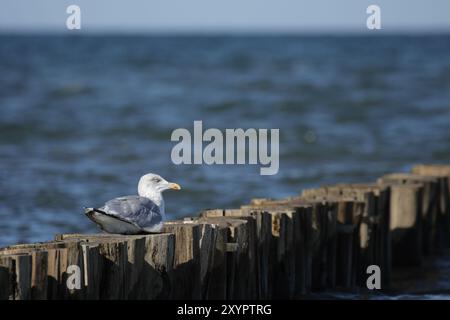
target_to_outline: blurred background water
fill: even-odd
[[[137,180],[143,173],[154,172],[182,185],[182,191],[166,193],[166,210],[170,218],[194,215],[201,209],[239,206],[254,197],[281,197],[298,194],[301,189],[327,183],[372,181],[382,174],[407,170],[417,162],[450,162],[450,35],[406,36],[86,36],[4,36],[0,37],[0,246],[16,243],[50,240],[55,233],[82,232],[98,232],[97,227],[83,215],[83,206],[98,206],[113,197],[136,193]],[[193,129],[193,120],[202,120],[204,128],[280,128],[280,170],[276,176],[260,176],[258,165],[173,165],[169,155],[175,143],[170,141],[171,132],[177,128]]]

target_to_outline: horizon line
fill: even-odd
[[[121,36],[247,36],[319,36],[323,35],[336,36],[349,36],[353,35],[360,36],[397,35],[413,36],[420,35],[445,35],[450,34],[450,28],[416,29],[404,28],[400,28],[388,30],[383,28],[378,30],[358,29],[349,29],[345,28],[337,29],[277,29],[232,29],[216,29],[212,30],[198,29],[155,29],[151,30],[137,29],[118,29],[114,30],[108,29],[92,29],[87,31],[83,28],[80,30],[73,30],[63,29],[59,30],[49,29],[0,29],[0,35],[37,35],[60,36],[64,35],[71,36],[112,36],[116,35]]]

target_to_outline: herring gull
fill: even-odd
[[[157,174],[148,173],[140,178],[138,186],[138,195],[126,196],[115,198],[106,202],[104,206],[99,208],[85,208],[85,213],[87,217],[96,223],[100,228],[108,233],[121,234],[136,234],[157,232],[161,231],[165,217],[164,204],[164,200],[162,196],[162,192],[169,189],[177,190],[181,189],[179,185],[175,183],[170,183]]]

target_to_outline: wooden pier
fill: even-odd
[[[0,249],[0,299],[20,300],[25,299],[293,299],[307,297],[310,293],[338,290],[366,291],[367,267],[374,264],[381,268],[382,290],[388,289],[391,283],[391,271],[397,266],[418,266],[429,256],[436,254],[450,242],[450,165],[418,165],[409,173],[389,174],[372,183],[362,184],[340,184],[305,190],[297,196],[281,200],[255,199],[237,209],[223,209],[205,210],[195,217],[166,222],[162,233],[130,236],[103,234],[58,234],[54,241],[32,244],[20,244]],[[79,271],[80,287],[67,285]]]

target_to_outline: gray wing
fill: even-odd
[[[144,229],[150,229],[162,222],[162,215],[159,207],[154,202],[147,198],[138,196],[125,196],[123,197],[115,198],[105,203],[103,207],[99,209],[110,215],[115,215],[122,219],[133,223]]]

